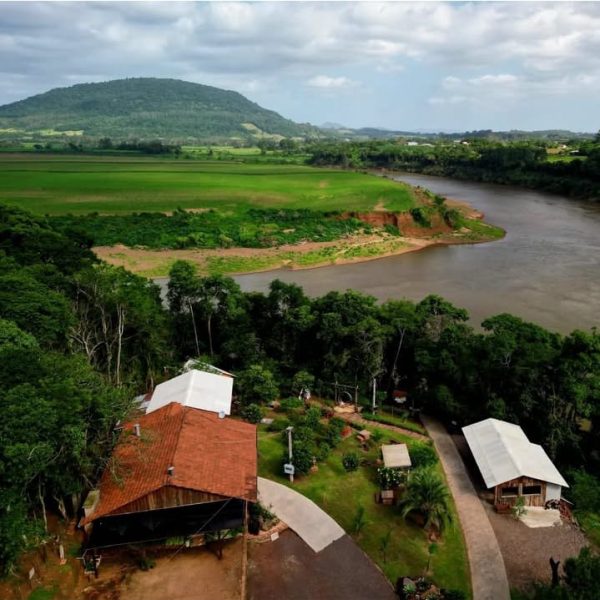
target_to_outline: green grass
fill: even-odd
[[[367,412],[362,412],[361,415],[365,419],[403,428],[421,434],[426,435],[426,431],[423,426],[400,416],[394,415],[388,412],[380,410],[378,413],[374,414]]]
[[[468,240],[478,241],[483,240],[488,241],[500,239],[504,237],[506,233],[502,228],[491,225],[477,219],[464,219],[463,222],[464,226],[470,229],[470,233],[465,234],[463,237]]]
[[[29,595],[27,600],[53,600],[58,591],[56,586],[44,586],[34,589]]]
[[[297,478],[292,487],[311,499],[332,516],[347,532],[351,533],[353,519],[358,506],[364,506],[367,523],[359,536],[352,534],[359,545],[381,569],[391,582],[404,575],[420,576],[426,567],[428,555],[427,550],[429,544],[423,529],[402,518],[397,508],[374,503],[374,495],[378,490],[375,468],[361,466],[356,472],[346,473],[341,464],[341,457],[345,452],[353,451],[370,460],[377,458],[379,450],[376,446],[366,454],[359,447],[354,434],[341,443],[319,467],[319,472]],[[437,553],[432,559],[431,579],[440,586],[452,589],[461,589],[470,596],[470,580],[465,548],[456,511],[452,503],[452,514],[453,522],[440,540]],[[284,448],[280,433],[268,433],[262,427],[259,433],[259,474],[289,486],[289,481],[281,475]],[[384,443],[392,439],[406,443],[410,446],[415,441],[410,438],[381,429]],[[385,563],[380,548],[381,540],[389,530],[393,532]]]
[[[235,212],[254,207],[322,210],[327,211],[373,210],[378,204],[395,211],[406,210],[413,206],[414,198],[410,186],[371,175],[354,172],[295,165],[267,164],[250,164],[227,161],[204,161],[142,157],[5,154],[0,156],[0,197],[3,202],[19,206],[38,214],[83,214],[94,212],[117,214],[145,211],[172,211],[177,208],[210,208]]]
[[[576,511],[576,516],[588,539],[600,550],[600,514],[584,511],[580,511]]]

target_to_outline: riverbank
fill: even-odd
[[[498,239],[504,236],[504,230],[482,222],[483,215],[466,203],[449,200],[448,205],[459,210],[463,214],[464,226],[455,231],[436,228],[402,227],[407,235],[395,235],[380,229],[376,233],[351,235],[334,241],[320,242],[304,242],[268,248],[247,248],[239,247],[216,249],[167,249],[155,250],[144,248],[132,248],[122,245],[95,247],[94,251],[99,258],[111,264],[124,267],[133,272],[149,277],[166,276],[173,263],[179,259],[193,262],[201,274],[221,273],[230,275],[256,273],[283,268],[291,270],[311,269],[326,266],[356,263],[400,255],[421,250],[430,246],[481,243]],[[378,217],[388,213],[376,212]]]

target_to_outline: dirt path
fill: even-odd
[[[424,441],[428,441],[430,437],[398,426],[394,426],[369,420],[363,418],[357,413],[337,413],[334,415],[348,422],[358,423],[362,425],[376,427],[396,432],[412,438]]]
[[[456,505],[464,536],[469,560],[474,600],[510,600],[509,585],[504,560],[493,528],[486,512],[469,477],[467,470],[451,437],[446,431],[442,424],[433,418],[422,416],[421,419],[433,441],[437,451]]]

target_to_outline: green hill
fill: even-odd
[[[80,84],[65,88],[60,88],[0,107],[0,131],[39,133],[49,135],[60,132],[94,137],[129,138],[159,138],[182,141],[215,138],[247,138],[304,136],[319,131],[310,125],[299,125],[273,111],[267,110],[236,92],[173,79],[143,78],[133,78],[98,83]]]

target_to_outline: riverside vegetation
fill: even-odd
[[[418,248],[428,244],[484,241],[503,236],[503,232],[472,217],[468,212],[447,205],[442,198],[404,184],[371,175],[336,169],[319,169],[300,165],[254,164],[209,160],[190,161],[143,158],[95,156],[52,156],[32,155],[6,155],[0,159],[0,189],[6,201],[47,215],[54,227],[62,231],[74,230],[91,241],[103,259],[146,275],[165,275],[181,250],[199,250],[192,256],[205,272],[227,273],[261,270],[287,265],[297,268],[374,258]],[[230,249],[228,253],[200,251]],[[412,237],[420,238],[417,244],[409,242]],[[399,225],[397,214],[404,217]]]

